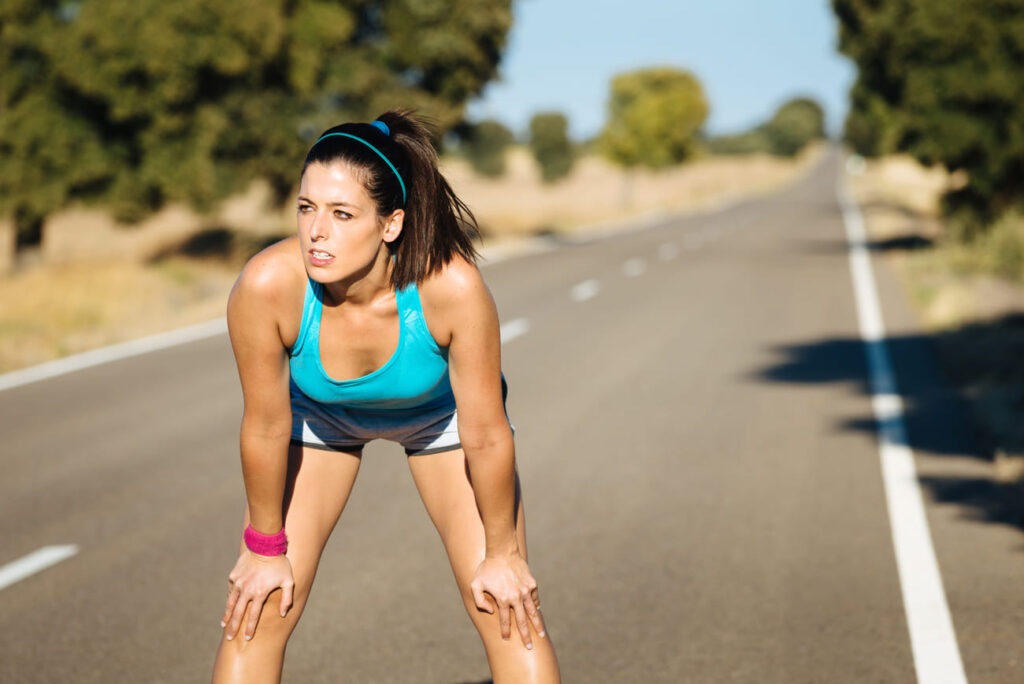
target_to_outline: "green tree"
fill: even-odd
[[[712,137],[708,143],[708,149],[712,154],[721,155],[741,155],[772,152],[772,147],[768,137],[764,134],[763,125],[748,131],[736,134]]]
[[[476,172],[481,175],[494,178],[502,176],[506,171],[505,154],[508,147],[515,142],[515,136],[509,129],[496,120],[486,119],[466,127],[461,131],[462,143],[462,152],[469,161]]]
[[[530,133],[529,144],[541,171],[541,178],[544,183],[551,183],[569,175],[574,164],[574,153],[572,144],[568,136],[568,122],[566,116],[559,112],[539,112],[531,118],[529,127]]]
[[[283,194],[292,187],[304,150],[318,131],[338,121],[365,119],[396,105],[411,107],[435,119],[442,133],[462,118],[465,103],[495,75],[511,20],[511,0],[238,0],[4,0],[0,10],[0,212],[14,214],[21,233],[29,235],[44,215],[77,198],[110,203],[124,219],[134,219],[170,200],[183,200],[201,208],[261,175]]]
[[[792,156],[798,153],[808,142],[825,137],[823,108],[814,100],[804,97],[789,100],[778,108],[770,119],[748,131],[733,135],[721,136],[710,139],[709,150],[715,154],[742,154],[765,153],[781,156]]]
[[[951,171],[966,170],[968,185],[945,196],[944,206],[968,239],[1008,209],[1024,206],[1024,97],[1024,5],[1017,0],[831,0],[840,23],[840,50],[856,63],[858,72],[845,134],[857,151],[868,155],[904,150],[926,165],[940,163]]]
[[[618,75],[612,81],[608,120],[601,136],[601,147],[605,155],[614,161],[628,167],[641,165],[653,168],[660,168],[681,163],[693,154],[696,134],[708,116],[709,108],[701,85],[695,76],[689,72],[671,67],[659,67],[639,70]]]
[[[823,110],[817,102],[809,98],[795,98],[781,105],[771,119],[760,128],[768,143],[773,154],[781,156],[794,156],[810,142],[825,137]]]

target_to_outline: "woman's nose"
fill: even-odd
[[[316,212],[310,222],[309,233],[310,238],[315,241],[326,237],[323,223],[327,217],[319,212]]]

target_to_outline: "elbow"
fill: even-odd
[[[459,436],[461,445],[467,456],[484,453],[490,453],[506,451],[513,451],[513,436],[510,426],[506,423],[495,426],[478,428],[469,428],[463,429],[460,425]]]
[[[291,415],[270,417],[262,416],[254,416],[247,413],[243,416],[241,428],[241,437],[243,441],[256,440],[263,440],[279,442],[289,440],[291,436],[292,424]]]

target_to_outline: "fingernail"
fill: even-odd
[[[281,612],[281,616],[282,618],[286,617],[286,612]]]
[[[232,640],[233,638],[233,636],[229,635],[225,638],[228,640]]]
[[[528,650],[532,650],[533,646],[532,643],[528,643],[527,642],[526,647]]]
[[[545,637],[546,635],[547,634],[543,631],[539,632],[539,634],[540,637]]]
[[[245,635],[245,640],[247,640],[247,641],[252,639],[252,636],[250,635]]]
[[[226,625],[226,622],[222,620],[220,621],[220,625],[223,629]]]

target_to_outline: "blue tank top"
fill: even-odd
[[[400,327],[398,345],[392,356],[383,366],[367,375],[348,380],[338,381],[328,376],[322,365],[319,342],[323,297],[323,284],[308,279],[299,334],[290,352],[289,364],[292,384],[309,397],[320,403],[340,405],[349,408],[380,410],[403,410],[434,407],[454,401],[448,375],[448,350],[437,345],[427,328],[416,284],[412,283],[396,293]]]

